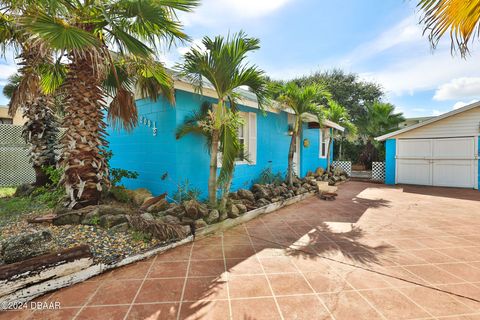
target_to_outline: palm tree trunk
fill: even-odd
[[[334,136],[329,133],[329,137],[327,149],[327,171],[330,171],[331,163],[330,157],[331,151],[331,144]],[[332,129],[329,129],[329,132],[332,130]]]
[[[216,207],[217,197],[217,170],[218,158],[219,138],[219,134],[218,130],[212,130],[212,139],[210,149],[210,161],[208,187],[209,202],[212,207]]]
[[[65,84],[66,97],[65,115],[63,125],[67,130],[62,139],[63,151],[62,164],[65,170],[63,180],[69,199],[67,205],[71,208],[78,208],[98,203],[100,199],[102,188],[109,185],[108,168],[103,155],[107,147],[104,117],[102,110],[104,109],[104,95],[100,86],[103,80],[103,72],[97,67],[102,65],[104,57],[97,53],[87,54],[81,55],[71,55],[68,75]]]
[[[294,154],[296,150],[297,131],[295,130],[294,129],[291,139],[288,156],[287,180],[288,185],[292,186],[293,182],[294,175],[293,160]]]

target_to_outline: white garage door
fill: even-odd
[[[475,150],[475,139],[472,137],[436,139],[401,139],[397,141],[397,183],[404,184],[411,184],[456,187],[475,188],[476,167]]]

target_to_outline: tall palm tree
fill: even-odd
[[[459,49],[462,56],[465,56],[468,52],[468,48],[469,42],[473,41],[475,35],[478,35],[480,31],[480,0],[419,0],[418,7],[423,13],[422,21],[425,25],[425,32],[429,32],[429,39],[434,48],[438,42],[446,33],[450,33],[452,51]]]
[[[250,38],[243,31],[230,36],[218,36],[213,39],[205,36],[202,41],[205,50],[199,47],[194,47],[184,55],[183,62],[178,68],[183,76],[187,77],[200,93],[206,80],[212,85],[218,97],[217,102],[208,113],[208,121],[200,124],[208,130],[210,142],[210,156],[208,188],[210,206],[217,206],[217,185],[222,185],[224,197],[228,193],[234,169],[235,159],[238,154],[238,142],[236,131],[239,125],[237,111],[237,103],[239,96],[236,90],[241,87],[247,87],[257,98],[260,109],[266,103],[268,94],[267,83],[263,71],[254,66],[248,65],[245,60],[249,52],[259,49],[259,40],[255,38]],[[218,155],[219,147],[222,153],[222,168],[217,182]]]
[[[336,123],[345,128],[345,131],[340,134],[334,134],[333,137],[335,139],[340,140],[339,153],[340,159],[342,159],[342,145],[345,138],[351,140],[356,139],[357,127],[351,122],[349,113],[347,109],[334,101],[330,101],[329,104],[324,113],[324,117],[329,120]],[[330,138],[327,153],[327,158],[329,162],[330,156],[330,152],[331,140]]]
[[[284,86],[278,99],[282,104],[283,108],[293,112],[295,116],[295,121],[293,125],[291,139],[288,156],[287,181],[289,185],[293,185],[294,175],[293,159],[296,148],[296,143],[297,139],[301,134],[303,118],[306,114],[311,114],[317,117],[319,122],[322,123],[323,113],[323,107],[320,103],[325,99],[330,100],[331,96],[326,87],[320,84],[313,84],[303,87],[299,87],[296,83],[290,82]]]
[[[42,50],[39,45],[29,41],[29,33],[19,25],[17,20],[19,16],[28,10],[32,10],[33,4],[20,1],[1,1],[9,5],[10,10],[0,13],[0,44],[4,49],[9,48],[20,52],[17,58],[21,67],[16,75],[10,78],[8,83],[4,88],[4,94],[10,98],[9,105],[9,112],[12,116],[21,108],[26,121],[23,126],[22,135],[29,147],[30,160],[36,175],[34,185],[43,186],[50,182],[48,177],[44,170],[48,166],[54,166],[56,162],[55,153],[58,131],[57,123],[52,111],[54,103],[54,98],[43,90],[43,84],[51,82],[44,77],[46,67],[52,60],[52,53],[47,50]]]
[[[137,113],[135,105],[134,87],[123,86],[110,49],[115,49],[119,55],[129,55],[143,59],[150,60],[159,43],[188,39],[182,31],[182,27],[176,16],[178,11],[190,11],[199,4],[197,0],[174,0],[164,1],[150,0],[74,1],[60,0],[61,8],[55,16],[39,9],[22,18],[22,23],[35,35],[37,40],[62,53],[68,61],[68,72],[63,87],[65,94],[65,116],[62,125],[67,129],[62,139],[63,151],[61,161],[65,171],[62,181],[69,197],[67,205],[72,209],[98,203],[102,188],[109,183],[107,166],[105,162],[106,134],[103,110],[108,109],[110,119],[130,131],[137,123]],[[158,63],[154,70],[155,76],[146,77],[157,82],[156,88],[171,92],[167,95],[173,103],[172,80]],[[106,106],[106,93],[101,86],[112,72],[116,85],[115,95],[110,105]]]

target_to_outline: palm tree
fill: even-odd
[[[108,167],[105,162],[106,136],[103,110],[108,109],[110,119],[128,130],[133,128],[137,122],[137,114],[134,95],[135,86],[125,87],[122,83],[110,49],[116,49],[120,56],[127,55],[153,61],[152,55],[160,43],[184,40],[188,38],[181,30],[181,25],[177,19],[176,11],[190,11],[199,4],[197,0],[177,0],[161,1],[151,0],[73,1],[58,1],[62,7],[53,15],[40,10],[25,15],[21,21],[36,37],[35,41],[42,43],[60,52],[68,61],[68,72],[62,89],[65,93],[65,116],[63,122],[66,132],[61,140],[63,147],[61,163],[64,168],[64,176],[62,180],[69,198],[67,205],[72,209],[98,203],[103,186],[109,186]],[[146,77],[158,84],[153,87],[150,80],[147,84],[152,88],[162,89],[169,88],[168,96],[173,103],[172,81],[160,64],[156,64],[154,69],[155,75],[145,73]],[[115,94],[109,107],[105,106],[106,92],[101,87],[111,72],[116,84]],[[152,90],[139,90],[143,92],[153,93]],[[154,92],[155,97],[160,92]]]
[[[263,71],[244,62],[249,52],[259,49],[259,39],[247,37],[243,31],[231,36],[224,37],[218,36],[213,39],[204,36],[202,42],[206,50],[198,47],[194,47],[184,55],[184,61],[178,68],[183,76],[187,77],[201,94],[206,79],[212,85],[218,97],[217,102],[208,112],[207,121],[199,124],[208,132],[210,144],[210,156],[208,190],[210,205],[217,206],[217,185],[222,185],[224,197],[228,194],[233,173],[235,161],[239,148],[236,134],[239,124],[237,112],[237,103],[239,96],[236,90],[241,87],[247,87],[257,98],[259,107],[263,108],[268,96],[267,84]],[[222,155],[222,168],[217,182],[218,153],[220,148]]]
[[[345,128],[345,131],[340,134],[334,134],[333,137],[335,139],[340,140],[339,153],[340,160],[342,157],[342,145],[345,138],[351,140],[356,139],[357,127],[350,121],[350,116],[347,109],[334,101],[330,101],[329,106],[324,113],[324,117],[329,120],[336,123]],[[330,156],[330,148],[331,140],[330,138],[327,153],[327,158],[329,162]]]
[[[20,68],[17,74],[10,78],[3,91],[6,96],[10,98],[9,105],[9,113],[13,116],[20,108],[23,112],[23,116],[27,119],[23,127],[22,136],[30,147],[29,151],[30,159],[36,176],[34,186],[44,186],[50,182],[48,176],[44,171],[45,167],[56,165],[55,153],[58,131],[57,123],[52,111],[54,103],[54,98],[43,90],[43,84],[50,83],[45,77],[46,66],[52,62],[52,56],[50,51],[41,49],[37,44],[29,42],[29,33],[17,23],[17,17],[27,10],[31,10],[32,4],[13,1],[7,1],[12,10],[7,12],[3,12],[0,16],[0,45],[4,48],[8,47],[20,52],[18,57]]]
[[[480,0],[419,0],[418,7],[424,14],[421,21],[425,24],[425,32],[429,32],[429,40],[434,48],[440,39],[447,33],[450,33],[452,51],[458,48],[462,56],[465,56],[469,50],[468,48],[469,42],[473,40],[474,36],[479,34],[480,30],[479,24],[480,18]]]
[[[322,123],[323,113],[323,107],[319,102],[325,99],[330,100],[331,95],[323,85],[319,84],[312,84],[304,87],[300,87],[291,81],[284,86],[278,100],[282,103],[283,108],[293,112],[295,116],[295,121],[293,125],[288,157],[287,181],[289,185],[293,185],[294,175],[293,159],[296,148],[296,140],[301,134],[303,118],[307,114],[311,114],[317,117],[319,122]]]

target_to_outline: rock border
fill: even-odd
[[[149,258],[155,255],[194,241],[193,235],[182,240],[159,247],[151,249],[145,252],[127,257],[116,263],[112,264],[107,264],[101,263],[90,266],[82,270],[58,277],[53,278],[16,291],[0,297],[0,310],[7,310],[9,305],[20,305],[49,292],[81,282],[107,271]],[[221,222],[197,230],[196,239],[202,239],[212,234],[227,230],[233,227],[282,208],[299,202],[318,193],[316,192],[308,192],[303,194],[267,205],[247,212],[238,218],[232,219],[227,219]]]

